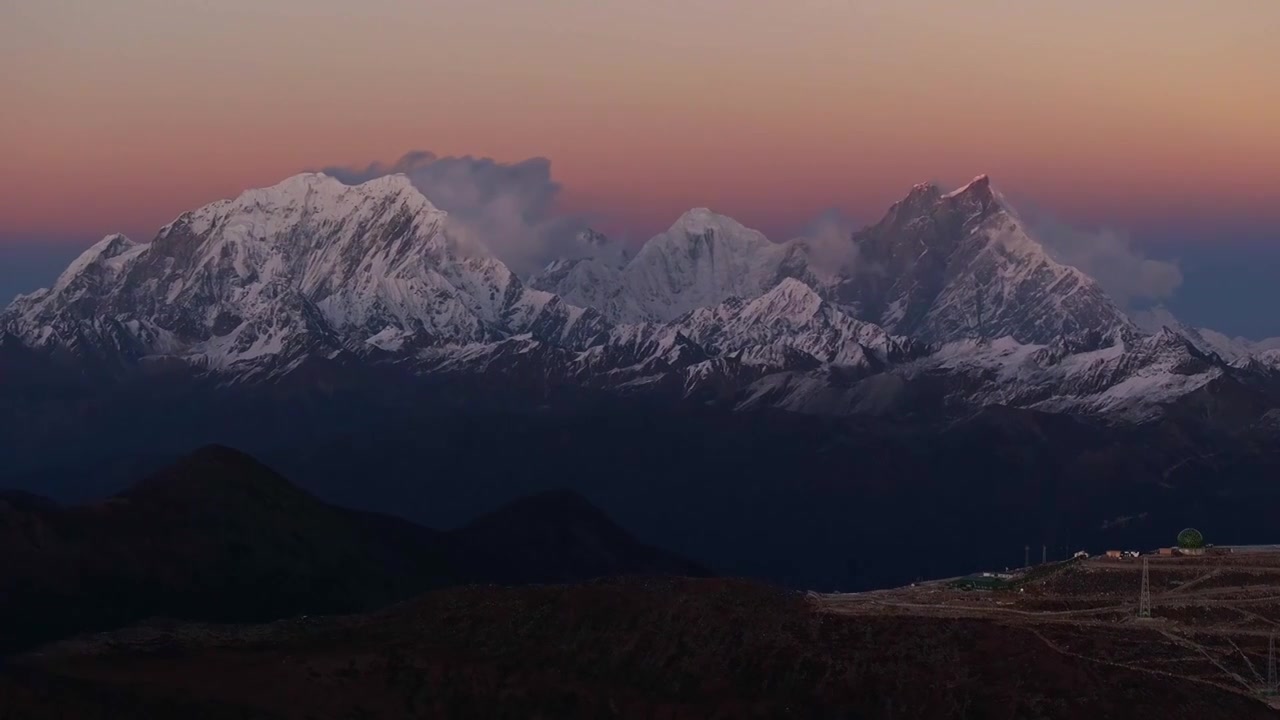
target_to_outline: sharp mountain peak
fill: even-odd
[[[888,384],[871,395],[841,395],[821,368],[842,368],[840,381],[893,373],[896,364],[966,358],[964,367],[998,366],[1016,356],[1041,365],[1026,374],[1034,382],[1061,382],[1063,356],[1098,350],[1101,342],[1077,340],[1034,354],[1062,337],[1123,338],[1136,333],[1129,318],[1084,273],[1053,261],[982,174],[945,195],[935,184],[918,184],[878,222],[818,251],[802,241],[778,242],[704,206],[690,209],[631,256],[592,229],[578,233],[574,258],[551,263],[526,284],[481,245],[486,238],[454,237],[445,217],[404,175],[390,175],[352,186],[320,173],[304,173],[182,215],[148,245],[110,235],[71,265],[53,288],[19,298],[0,314],[0,336],[10,365],[27,367],[48,356],[113,377],[156,366],[243,382],[301,376],[319,361],[372,369],[390,366],[421,375],[536,374],[534,384],[677,393],[691,398],[713,386],[715,401],[788,408],[883,407],[896,402]],[[1062,407],[1114,407],[1119,398],[1062,399]],[[1117,360],[1116,378],[1161,359],[1149,352],[1127,365]],[[819,252],[839,254],[840,271],[818,275]],[[1187,364],[1199,383],[1220,368]],[[1005,336],[1018,347],[988,345]],[[973,340],[972,348],[936,349]],[[1169,383],[1170,394],[1191,385]]]

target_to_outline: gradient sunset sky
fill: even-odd
[[[234,0],[0,0],[0,56],[6,109],[0,116],[0,266],[42,285],[41,249],[66,255],[117,229],[143,241],[182,211],[309,168],[391,161],[411,149],[512,161],[548,157],[566,210],[598,215],[606,230],[638,240],[660,230],[690,206],[707,206],[783,237],[828,207],[869,222],[920,180],[955,186],[985,171],[1004,192],[1074,226],[1127,231],[1146,252],[1183,261],[1187,312],[1204,316],[1214,301],[1196,269],[1226,253],[1257,272],[1257,257],[1280,258],[1280,119],[1280,0],[1262,0]]]

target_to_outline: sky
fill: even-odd
[[[47,284],[59,266],[102,235],[119,230],[142,241],[183,211],[309,169],[391,163],[412,150],[512,163],[545,157],[564,213],[591,217],[604,231],[634,244],[663,229],[687,208],[705,205],[783,240],[832,207],[856,221],[871,222],[918,181],[958,185],[983,172],[1007,195],[1091,247],[1115,241],[1125,253],[1177,265],[1181,280],[1131,300],[1167,303],[1188,320],[1245,335],[1280,335],[1280,319],[1251,306],[1280,305],[1280,286],[1258,268],[1280,269],[1280,41],[1280,3],[1275,0],[788,0],[111,0],[0,0],[0,273],[0,296]]]

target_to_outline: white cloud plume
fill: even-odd
[[[1137,301],[1156,301],[1171,297],[1182,283],[1183,279],[1181,268],[1176,260],[1159,260],[1150,258],[1137,248],[1128,233],[1106,228],[1094,231],[1082,230],[1051,220],[1043,220],[1035,224],[1036,235],[1056,260],[1075,267],[1094,278],[1113,299],[1122,306],[1129,307]]]
[[[407,153],[393,164],[375,163],[363,168],[328,167],[324,172],[346,183],[354,184],[392,173],[404,173],[432,203],[449,214],[449,229],[461,242],[483,245],[519,275],[529,275],[553,259],[581,254],[585,248],[573,238],[587,225],[584,219],[561,214],[555,206],[560,187],[551,177],[550,161],[544,158],[533,158],[513,163],[503,163],[490,158],[438,156],[425,150]]]
[[[845,216],[840,211],[832,209],[821,213],[807,223],[800,236],[794,241],[802,244],[805,248],[810,267],[817,275],[828,278],[852,273],[858,264],[859,258],[858,246],[852,241],[852,233],[857,227],[854,221]]]

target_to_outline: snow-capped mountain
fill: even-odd
[[[958,190],[944,194],[935,185],[917,185],[905,199],[894,205],[880,222],[853,235],[860,259],[856,272],[836,282],[830,292],[832,299],[849,306],[856,316],[877,323],[892,332],[932,342],[947,342],[964,339],[995,339],[1008,335],[1023,343],[1045,343],[1062,336],[1093,330],[1110,339],[1132,329],[1131,322],[1092,279],[1077,269],[1055,262],[992,188],[985,174]]]
[[[624,311],[620,297],[622,285],[622,271],[630,260],[630,254],[601,233],[588,229],[576,235],[578,253],[573,256],[554,260],[528,281],[531,288],[557,295],[569,303],[580,307],[596,309],[615,321]]]
[[[669,322],[693,310],[718,304],[732,297],[751,299],[767,292],[785,278],[810,278],[802,247],[794,243],[774,243],[759,232],[702,207],[686,212],[667,230],[649,240],[630,260],[618,265],[616,254],[576,261],[564,260],[553,263],[532,282],[533,286],[558,294],[569,301],[594,308],[615,322]]]
[[[1231,363],[1246,363],[1252,359],[1261,361],[1280,369],[1275,359],[1280,358],[1280,338],[1273,337],[1255,341],[1240,337],[1231,337],[1223,333],[1204,327],[1194,327],[1182,322],[1167,308],[1161,305],[1134,314],[1134,319],[1138,326],[1150,333],[1158,333],[1166,328],[1186,338],[1203,352],[1214,353]]]
[[[1006,406],[1103,417],[1120,422],[1142,422],[1158,418],[1181,403],[1199,406],[1195,413],[1215,413],[1230,405],[1244,406],[1239,413],[1255,421],[1280,402],[1276,374],[1261,368],[1233,367],[1214,355],[1203,353],[1182,335],[1167,330],[1095,350],[1064,354],[1060,345],[1021,344],[1009,336],[991,342],[968,340],[949,343],[927,356],[853,381],[834,382],[826,371],[780,372],[758,379],[742,392],[738,408],[772,407],[815,414],[891,414],[913,409],[927,409],[938,413],[982,406]]]
[[[1136,330],[1127,316],[1091,278],[1075,268],[1056,262],[995,191],[985,175],[945,195],[936,185],[918,185],[878,223],[851,236],[849,254],[858,258],[852,269],[830,276],[811,269],[811,246],[803,239],[778,244],[726,217],[701,209],[690,210],[665,232],[651,239],[626,263],[583,260],[555,262],[532,284],[582,306],[593,307],[613,321],[670,321],[694,309],[714,305],[731,297],[754,299],[787,278],[801,280],[860,320],[875,323],[892,333],[934,343],[1012,336],[1021,342],[1046,343],[1061,335],[1095,331],[1108,340]]]
[[[808,356],[819,364],[871,368],[879,368],[925,354],[925,347],[908,338],[892,336],[878,326],[856,320],[821,298],[812,288],[793,278],[785,278],[768,292],[750,301],[733,298],[717,306],[694,310],[676,323],[686,335],[717,355],[727,352],[767,347],[785,347]]]
[[[805,259],[795,246],[770,242],[763,234],[745,227],[732,219],[699,207],[685,213],[665,232],[648,241],[624,270],[624,283],[640,314],[646,319],[669,321],[698,308],[711,306],[732,297],[753,298],[760,296],[786,278],[803,276],[807,269]]]
[[[136,244],[117,234],[104,239],[74,262],[51,288],[18,298],[1,316],[3,325],[31,347],[128,363],[152,356],[176,356],[208,368],[229,369],[267,360],[275,366],[307,355],[398,351],[408,348],[497,340],[524,331],[569,345],[585,346],[606,329],[595,312],[570,306],[551,294],[527,289],[507,267],[483,248],[464,246],[449,233],[445,216],[399,174],[352,187],[320,174],[306,174],[186,213],[160,231],[151,244]]]
[[[919,185],[878,223],[848,239],[859,260],[852,271],[833,276],[812,271],[806,241],[776,243],[726,217],[695,208],[632,256],[597,232],[582,232],[575,255],[552,263],[525,283],[486,248],[451,231],[449,218],[399,174],[350,187],[324,175],[306,174],[183,214],[146,245],[110,235],[73,262],[51,287],[19,298],[0,314],[0,371],[45,375],[55,366],[118,379],[145,368],[179,368],[189,375],[242,384],[288,377],[309,360],[338,360],[344,368],[395,368],[397,377],[482,378],[487,392],[500,395],[505,386],[545,395],[562,388],[749,409],[769,407],[821,414],[947,412],[987,405],[1006,405],[1142,421],[1196,397],[1208,414],[1230,405],[1244,420],[1265,414],[1280,396],[1280,354],[1238,344],[1229,349],[1209,331],[1175,327],[1144,334],[1083,272],[1053,261],[981,177],[953,193]]]

